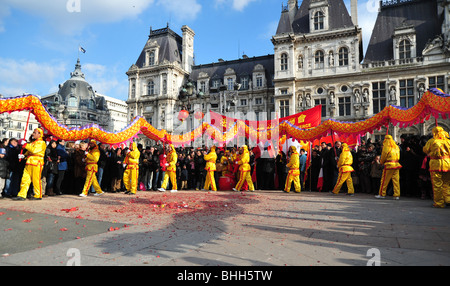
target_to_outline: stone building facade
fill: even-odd
[[[219,113],[238,112],[247,118],[258,120],[273,119],[274,113],[282,118],[322,104],[322,120],[331,118],[344,121],[355,121],[367,119],[389,105],[411,108],[428,88],[437,87],[448,93],[450,88],[450,0],[384,0],[379,2],[379,12],[366,53],[363,53],[362,30],[358,25],[357,0],[350,0],[350,13],[343,0],[303,0],[299,6],[298,0],[290,0],[282,9],[276,34],[271,39],[274,46],[274,55],[250,57],[199,65],[195,65],[193,59],[193,44],[195,33],[187,26],[182,26],[182,37],[169,28],[150,30],[150,35],[136,63],[131,66],[127,73],[129,79],[128,120],[138,115],[145,117],[156,128],[175,132],[179,123],[175,115],[183,108],[193,112],[200,110],[205,113],[211,110]],[[396,127],[389,130],[397,140],[401,134],[429,134],[434,124],[434,119],[425,123],[402,129]],[[367,136],[382,139],[386,130],[381,130]],[[448,130],[450,126],[449,122],[440,118],[439,122]],[[194,125],[190,121],[187,130]]]

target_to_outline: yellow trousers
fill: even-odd
[[[335,194],[338,194],[342,186],[346,181],[347,184],[348,194],[354,194],[354,188],[352,179],[351,174],[351,172],[340,172],[338,178],[337,182],[332,192]]]
[[[386,191],[390,180],[392,180],[394,192],[394,197],[399,197],[400,195],[399,170],[400,171],[399,169],[383,169],[383,170],[380,187],[379,191],[379,195],[382,196],[386,196]]]
[[[25,166],[20,186],[20,190],[18,194],[19,197],[26,198],[29,187],[32,182],[33,184],[34,194],[34,198],[42,198],[41,172],[42,172],[43,165],[36,165],[38,166],[30,165],[29,164]]]
[[[124,171],[123,178],[124,185],[127,191],[132,192],[130,193],[136,194],[138,183],[139,169],[137,168],[131,167],[133,168],[128,168]]]
[[[208,171],[206,177],[204,187],[205,190],[209,190],[210,184],[211,186],[211,190],[213,191],[217,191],[214,175],[214,171]]]
[[[299,193],[300,192],[301,192],[300,174],[301,173],[297,170],[293,171],[289,171],[288,175],[286,179],[285,188],[284,190],[287,192],[290,192],[292,181],[294,184],[295,192]]]
[[[251,176],[250,171],[240,171],[239,181],[238,182],[236,186],[237,191],[240,191],[245,180],[247,182],[249,189],[249,191],[254,191],[254,187]]]
[[[434,205],[436,207],[441,207],[441,208],[445,207],[445,203],[450,203],[450,172],[430,172],[433,191]]]
[[[163,182],[161,186],[165,190],[168,184],[169,180],[169,178],[172,184],[172,190],[177,190],[176,172],[174,171],[166,171],[164,177]]]
[[[102,193],[101,187],[100,186],[97,180],[96,173],[96,171],[92,170],[87,170],[87,174],[85,183],[84,187],[82,191],[82,194],[87,195],[89,190],[92,184],[96,193]]]

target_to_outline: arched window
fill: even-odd
[[[319,11],[314,14],[314,29],[316,30],[320,30],[324,29],[324,17],[325,17],[323,12]]]
[[[153,81],[154,80],[150,80],[148,83],[147,89],[147,93],[148,95],[152,95],[155,94],[155,85]]]
[[[66,104],[70,107],[77,107],[78,104],[77,99],[77,98],[72,96],[68,98],[68,104]]]
[[[399,59],[407,59],[411,58],[411,45],[410,41],[405,39],[406,40],[402,40],[399,45]]]
[[[348,64],[348,48],[344,47],[343,47],[339,49],[339,66],[347,66]]]
[[[315,53],[315,67],[316,69],[320,69],[324,68],[324,55],[323,51],[320,50]]]
[[[288,68],[288,58],[287,54],[283,53],[281,56],[281,68],[282,72],[283,70],[287,70]]]
[[[303,57],[304,56],[300,55],[298,57],[298,69],[302,69],[303,67]]]

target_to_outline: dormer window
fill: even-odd
[[[96,105],[94,100],[90,99],[92,100],[89,100],[88,104],[88,108],[91,109],[96,109]]]
[[[148,65],[152,66],[155,65],[155,53],[154,51],[150,51],[149,54],[148,61]]]
[[[406,23],[401,26],[395,28],[394,32],[393,41],[393,49],[394,55],[393,53],[394,60],[398,60],[402,63],[409,63],[412,58],[416,57],[416,42],[417,44],[416,37],[416,32],[414,26],[408,26]]]
[[[78,103],[77,98],[73,96],[70,96],[68,99],[68,104],[66,104],[70,107],[77,107]]]
[[[325,17],[323,12],[319,11],[316,11],[314,15],[314,30],[323,30],[324,28],[324,19]]]
[[[405,39],[406,40],[402,40],[399,45],[399,59],[407,59],[411,58],[411,45],[410,41]]]
[[[311,33],[316,32],[320,32],[329,30],[329,24],[330,14],[328,0],[315,0],[310,2],[309,9],[309,25]]]

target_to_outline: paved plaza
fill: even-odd
[[[47,197],[40,201],[19,202],[8,199],[0,200],[0,265],[46,265],[151,266],[333,266],[364,266],[368,264],[386,266],[439,265],[450,265],[450,208],[442,209],[431,208],[432,201],[401,197],[398,202],[391,199],[377,200],[372,195],[358,194],[351,196],[309,192],[295,193],[286,193],[279,191],[234,192],[228,191],[211,192],[191,191],[179,191],[178,193],[140,192],[135,196],[107,193],[99,197],[90,196],[86,198],[70,195]]]

